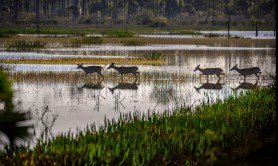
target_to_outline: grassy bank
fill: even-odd
[[[12,150],[6,150],[0,153],[0,165],[4,164],[11,165],[71,165],[75,164],[82,165],[86,164],[93,165],[100,165],[104,164],[113,165],[130,165],[132,164],[153,165],[210,164],[224,164],[228,162],[236,163],[240,161],[247,161],[244,158],[258,149],[263,147],[265,138],[273,138],[275,126],[276,116],[275,112],[276,106],[275,88],[264,88],[247,92],[246,94],[234,97],[230,97],[224,101],[219,101],[214,104],[205,104],[198,106],[194,112],[189,108],[183,108],[172,113],[166,112],[162,115],[158,115],[150,112],[148,116],[142,116],[135,113],[127,115],[122,115],[117,122],[113,121],[107,121],[97,132],[95,125],[88,127],[85,131],[81,131],[75,138],[70,134],[56,137],[56,138],[45,143],[41,142],[32,149],[24,148]],[[272,162],[271,158],[266,161]]]
[[[41,24],[40,29],[40,34],[72,34],[76,35],[95,34],[109,33],[112,31],[120,31],[125,32],[127,27],[123,26],[101,26],[103,27],[98,26],[82,24],[67,24],[49,25]],[[208,30],[206,31],[215,30],[227,30],[226,26],[199,25],[197,26],[184,26],[160,27],[162,28],[157,27],[153,28],[148,26],[136,25],[138,26],[128,26],[127,29],[128,32],[150,34],[165,33],[165,32],[177,34],[192,34],[193,31]],[[0,32],[4,32],[10,34],[37,34],[36,24],[14,24],[11,29],[11,25],[0,25]],[[255,25],[253,26],[231,26],[230,30],[241,31],[255,31]],[[266,26],[260,26],[258,30],[263,30],[272,31],[274,27]]]

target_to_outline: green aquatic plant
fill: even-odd
[[[8,78],[8,75],[1,70],[0,71],[0,102],[3,102],[5,104],[4,109],[4,110],[8,110],[13,109],[12,97],[13,93],[11,86],[11,83]]]

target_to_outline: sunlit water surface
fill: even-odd
[[[9,76],[23,75],[22,79],[14,80],[13,87],[15,91],[14,100],[15,103],[21,102],[16,106],[21,110],[26,111],[31,110],[37,138],[44,134],[48,139],[60,133],[67,133],[69,130],[75,133],[77,128],[82,129],[93,123],[101,126],[104,122],[104,118],[111,119],[117,119],[121,113],[130,113],[137,112],[141,113],[154,112],[162,112],[185,106],[189,106],[193,108],[203,102],[214,102],[219,99],[222,100],[231,95],[238,94],[252,88],[260,86],[268,86],[273,83],[268,74],[276,75],[276,63],[275,50],[264,49],[256,50],[252,49],[250,50],[227,50],[223,51],[219,50],[178,51],[173,55],[167,56],[167,63],[160,66],[149,66],[139,65],[140,77],[134,82],[132,76],[124,76],[129,78],[122,81],[116,74],[114,79],[105,78],[104,81],[99,82],[96,77],[91,78],[85,78],[83,71],[76,69],[77,65],[36,65],[18,64],[2,65],[10,69]],[[208,83],[205,78],[199,78],[199,72],[194,72],[195,67],[201,63],[201,68],[214,67],[219,67],[223,69],[225,73],[225,78],[218,80],[216,76],[211,76]],[[257,66],[261,68],[262,75],[259,81],[253,76],[248,77],[245,82],[238,76],[237,72],[228,70],[237,64],[241,68],[252,67]],[[106,65],[102,65],[105,67],[104,76],[116,73],[112,69],[108,70]],[[44,73],[53,73],[53,79],[42,78]],[[65,76],[75,73],[76,78],[73,80]],[[14,54],[13,57],[4,57],[7,58],[20,58],[21,55]],[[27,78],[28,73],[33,73],[33,76]],[[42,55],[49,58],[53,55]],[[58,78],[63,74],[66,78]],[[35,54],[31,56],[40,57]],[[172,75],[175,75],[175,79],[173,79]]]

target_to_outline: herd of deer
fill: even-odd
[[[138,68],[137,66],[125,67],[124,66],[118,67],[112,62],[108,68],[107,69],[113,68],[114,69],[123,77],[124,74],[133,74],[137,80],[137,74],[139,74]],[[239,75],[244,77],[244,82],[247,75],[252,75],[254,74],[259,80],[259,78],[261,74],[260,68],[256,67],[239,69],[236,64],[234,67],[230,69],[230,71],[235,70],[239,73]],[[220,79],[222,78],[219,76],[223,75],[224,76],[225,74],[221,68],[203,68],[205,69],[200,68],[200,65],[198,65],[194,70],[194,72],[198,70],[201,72],[200,76],[205,75],[207,78],[208,81],[209,75],[215,75]],[[97,76],[104,78],[104,77],[101,72],[102,72],[103,68],[102,66],[90,66],[84,67],[82,62],[82,64],[77,64],[77,69],[81,69],[85,72],[86,76],[89,74],[96,73],[99,75]]]
[[[130,73],[134,75],[137,80],[137,75],[135,74],[139,74],[138,69],[138,67],[134,66],[130,67],[126,67],[120,66],[122,67],[116,67],[114,63],[112,62],[110,66],[107,69],[113,68],[114,69],[119,72],[117,73],[119,74],[123,77],[124,74],[130,74]],[[100,78],[100,75],[103,79],[104,77],[101,72],[102,72],[103,68],[102,66],[90,66],[84,67],[82,62],[82,64],[77,64],[78,67],[76,68],[78,69],[80,68],[81,69],[85,72],[86,76],[89,74],[97,73],[99,78]]]

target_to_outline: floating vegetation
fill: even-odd
[[[172,35],[178,34],[187,35],[202,35],[202,33],[191,30],[175,30],[177,31],[172,31],[168,33]]]
[[[41,82],[61,83],[62,82],[75,83],[82,79],[86,78],[84,73],[82,71],[58,72],[50,72],[52,71],[44,72],[36,72],[32,71],[30,72],[24,71],[26,72],[9,72],[9,76],[15,81],[26,81],[32,83],[34,83],[38,81]],[[189,82],[191,77],[190,75],[185,75],[173,73],[148,72],[141,72],[139,78],[141,83],[142,82],[150,83],[153,82],[158,82],[162,83],[166,82],[170,80],[174,82],[179,83]],[[104,71],[103,75],[104,73],[105,80],[113,81],[117,81],[117,78],[120,78],[116,72],[112,72]],[[123,81],[133,81],[135,77],[131,74],[124,76]],[[92,77],[87,77],[88,79],[93,78],[93,79],[97,79],[97,75],[92,75]]]
[[[39,49],[41,49],[45,48],[46,44],[45,42],[37,41],[38,40],[34,41],[29,41],[19,40],[21,41],[8,42],[6,45],[6,50],[9,51],[31,51]]]
[[[102,44],[103,42],[102,38],[100,37],[83,37],[80,39],[73,39],[72,38],[71,43],[70,45],[66,45],[64,46],[71,47],[79,47],[83,45],[89,45],[98,44]]]
[[[122,42],[121,40],[121,44],[125,46],[142,46],[146,44],[142,41],[138,40],[123,40]]]
[[[152,60],[165,59],[165,54],[164,56],[161,52],[157,51],[154,51],[150,52],[150,54],[145,54],[143,57],[146,59]]]
[[[103,36],[108,37],[115,37],[119,38],[128,37],[134,37],[135,35],[136,34],[132,32],[118,31],[105,31],[101,33]]]
[[[112,62],[114,62],[118,64],[124,64],[131,65],[129,64],[137,65],[135,64],[148,65],[158,65],[162,64],[166,62],[166,59],[155,59],[151,60],[142,58],[127,58],[129,57],[125,58],[78,58],[63,58],[43,59],[30,59],[26,58],[14,59],[0,59],[0,63],[9,64],[78,64],[82,63],[91,64],[108,64]]]
[[[135,40],[144,43],[145,45],[154,44],[178,44],[191,45],[197,43],[200,45],[212,46],[233,47],[265,47],[276,48],[276,44],[274,39],[241,39],[217,37],[211,38],[171,38],[171,35],[168,34],[169,38],[165,37],[161,38],[141,37],[133,36],[135,37],[116,37],[117,35],[109,37],[104,35],[105,36],[101,38],[103,42],[102,44],[114,44],[119,45],[124,40]],[[82,38],[79,36],[75,36],[71,35],[67,36],[40,36],[33,35],[31,36],[14,36],[7,38],[0,38],[0,45],[4,45],[8,42],[14,42],[22,40],[27,41],[35,40],[47,43],[47,46],[51,46],[56,45],[60,47],[62,46],[71,45],[72,40],[78,39]]]
[[[70,133],[58,136],[55,138],[46,142],[40,142],[32,149],[27,148],[13,149],[12,151],[7,148],[0,155],[0,164],[19,165],[30,162],[36,165],[42,162],[49,165],[54,163],[58,165],[117,165],[121,164],[126,165],[138,165],[136,164],[150,165],[154,164],[161,165],[186,164],[203,165],[224,164],[223,157],[228,156],[232,160],[244,153],[250,153],[256,150],[257,146],[243,147],[250,144],[250,140],[255,143],[261,143],[261,139],[266,136],[266,131],[274,138],[276,118],[275,114],[276,102],[275,88],[265,88],[248,92],[243,95],[229,97],[227,100],[218,102],[214,104],[204,104],[197,107],[194,112],[189,107],[176,110],[172,112],[167,111],[162,114],[157,114],[151,112],[147,115],[136,112],[127,114],[121,114],[118,120],[105,120],[104,125],[97,129],[95,124],[88,126],[84,131],[80,131],[75,137]]]

